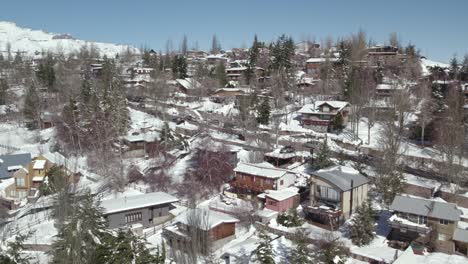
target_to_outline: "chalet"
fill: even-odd
[[[306,60],[306,71],[307,73],[315,78],[320,78],[320,70],[321,66],[326,64],[327,63],[335,64],[339,62],[339,59],[334,57],[328,58],[322,57],[318,57],[316,58],[310,58]]]
[[[172,249],[184,251],[189,247],[192,237],[190,234],[196,230],[199,234],[200,241],[211,241],[211,249],[216,250],[236,237],[236,224],[239,220],[227,214],[207,209],[196,208],[198,209],[189,209],[178,216],[174,219],[175,225],[167,227],[163,229],[163,236],[166,240]],[[208,249],[209,249],[207,245],[200,245],[200,249],[202,253],[207,253]]]
[[[268,190],[261,194],[257,196],[259,198],[265,201],[265,207],[266,209],[278,212],[284,212],[297,207],[300,202],[299,192],[298,194],[299,189],[295,187],[289,187],[284,189],[278,190]]]
[[[0,180],[2,179],[11,178],[15,172],[19,170],[31,162],[31,154],[29,153],[24,153],[24,154],[2,155],[0,155]]]
[[[455,204],[405,196],[396,196],[391,205],[389,210],[393,211],[393,216],[389,218],[389,223],[392,229],[388,239],[409,242],[416,241],[423,244],[430,242],[434,242],[434,250],[448,254],[452,254],[457,251],[467,255],[468,235],[467,230],[458,228],[458,223],[461,219],[462,212]]]
[[[240,81],[245,76],[245,72],[249,69],[245,66],[241,66],[237,67],[233,67],[226,69],[226,73],[229,81]],[[263,80],[264,70],[263,68],[259,67],[255,67],[255,73],[254,73],[260,81]]]
[[[131,71],[135,74],[141,75],[150,74],[155,70],[153,68],[143,67],[133,67],[135,68],[130,68],[129,71]]]
[[[24,167],[20,169],[13,174],[15,181],[12,185],[6,187],[5,192],[8,198],[18,199],[22,199],[31,196],[31,192],[35,193],[43,182],[45,178],[48,171],[54,164],[45,157],[43,156],[39,156],[34,158],[31,162]]]
[[[307,128],[312,129],[319,132],[326,132],[331,130],[336,129],[333,125],[334,121],[341,115],[342,126],[346,126],[348,120],[349,106],[349,102],[337,101],[318,101],[313,104],[308,104],[303,106],[298,112],[301,116],[301,123],[303,127]]]
[[[187,53],[187,57],[190,58],[203,58],[207,56],[208,54],[207,52],[199,50],[188,50]]]
[[[228,60],[228,58],[223,54],[211,54],[213,55],[208,55],[206,58],[207,63],[212,65],[216,65],[222,63],[222,64],[226,64]]]
[[[390,46],[389,45],[385,46],[378,45],[369,48],[366,50],[369,57],[370,56],[393,56],[397,55],[398,51],[398,47]]]
[[[234,170],[235,174],[235,178],[232,185],[240,195],[257,195],[268,190],[279,190],[284,189],[293,185],[297,176],[288,170],[277,168],[267,162],[254,164],[240,162]]]
[[[174,208],[173,203],[178,202],[178,199],[169,194],[162,192],[155,192],[131,196],[127,196],[114,199],[102,200],[101,205],[104,217],[106,219],[107,225],[110,229],[133,226],[137,224],[145,228],[165,222],[172,218],[172,215],[168,212]]]
[[[180,92],[184,93],[185,94],[194,94],[201,86],[201,84],[199,82],[192,78],[186,78],[184,79],[176,79],[176,85]]]
[[[308,218],[320,224],[327,228],[331,227],[336,228],[346,220],[350,218],[352,214],[363,202],[367,200],[369,185],[369,180],[358,172],[352,168],[341,166],[335,166],[328,168],[319,170],[311,173],[310,178],[310,205],[304,209]]]
[[[305,77],[301,77],[297,82],[297,84],[296,84],[299,89],[304,90],[309,89],[315,86],[319,80],[317,80],[313,78]]]

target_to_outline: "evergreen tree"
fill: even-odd
[[[7,100],[8,88],[9,90],[8,84],[5,78],[1,78],[0,81],[0,105],[4,105],[7,104]]]
[[[172,64],[172,69],[174,77],[174,78],[178,78],[183,79],[188,77],[187,72],[187,61],[185,57],[183,56],[175,55],[177,56],[174,56]]]
[[[449,75],[451,79],[458,79],[459,75],[459,68],[458,61],[456,56],[455,56],[451,59],[450,64],[449,71]]]
[[[19,52],[18,50],[15,54],[15,56],[13,62],[14,65],[18,65],[22,64],[22,58],[20,50]]]
[[[465,55],[464,58],[461,69],[460,74],[461,75],[460,77],[461,81],[468,81],[468,55]]]
[[[261,264],[275,264],[274,257],[275,253],[271,243],[271,240],[267,234],[263,231],[259,233],[259,238],[260,240],[256,249],[254,252],[254,256],[255,260],[256,261]]]
[[[93,196],[89,193],[87,193],[82,196],[78,202],[73,205],[73,209],[67,217],[63,225],[61,225],[58,231],[57,239],[53,242],[51,254],[53,258],[52,263],[55,264],[68,264],[72,260],[80,261],[78,263],[88,264],[97,263],[97,248],[103,235],[106,226],[100,210],[94,203]]]
[[[334,130],[336,130],[341,131],[344,127],[344,122],[343,117],[341,113],[338,113],[335,117],[332,122],[332,126]]]
[[[48,54],[44,61],[39,65],[38,70],[36,74],[39,80],[47,87],[49,91],[56,91],[54,86],[55,84],[56,79],[54,67],[55,62],[51,54]]]
[[[220,86],[221,87],[225,87],[227,83],[227,79],[226,70],[224,63],[220,62],[216,67],[216,79],[217,79]]]
[[[313,264],[313,255],[311,251],[308,247],[307,232],[303,229],[298,229],[295,233],[294,239],[292,240],[294,245],[295,246],[291,249],[290,258],[291,263]]]
[[[211,54],[216,54],[220,53],[221,49],[221,45],[218,39],[216,34],[214,34],[212,40]]]
[[[374,226],[375,222],[374,218],[375,214],[374,210],[372,208],[371,202],[372,201],[368,200],[364,203],[359,207],[358,207],[353,219],[352,218],[351,233],[351,237],[353,244],[360,246],[369,244],[375,236],[374,231]]]
[[[187,55],[188,47],[188,42],[187,37],[188,36],[184,35],[181,46],[181,51],[182,55],[185,55],[183,56]]]
[[[38,94],[35,86],[33,84],[28,87],[26,92],[25,97],[23,112],[25,118],[33,121],[37,121],[39,119],[40,113],[40,106]]]
[[[32,233],[30,232],[26,234],[20,234],[16,235],[14,242],[8,242],[8,247],[5,253],[7,253],[5,255],[1,253],[0,254],[0,263],[5,264],[29,264],[32,259],[32,258],[28,256],[24,256],[24,253],[21,253],[26,249],[24,246],[24,242],[30,237]]]
[[[394,200],[395,196],[403,192],[405,179],[402,173],[398,171],[394,171],[380,176],[379,180],[376,182],[376,186],[382,196],[383,201],[386,205],[390,205]]]
[[[255,71],[260,51],[261,45],[262,44],[258,42],[257,35],[255,35],[254,40],[252,46],[249,50],[248,55],[248,61],[247,68],[245,72],[245,77],[247,84],[250,84],[251,79],[255,76]]]
[[[80,93],[81,101],[86,105],[88,104],[91,98],[91,85],[89,79],[89,75],[86,74],[83,80],[82,81]]]
[[[330,166],[333,164],[331,160],[330,159],[330,152],[327,141],[328,141],[326,136],[319,150],[319,154],[318,152],[317,157],[314,161],[313,168],[318,170],[319,169],[325,168]]]
[[[265,97],[261,104],[259,106],[257,110],[257,122],[261,124],[268,125],[269,123],[271,109],[269,101],[267,97]]]
[[[293,67],[292,59],[294,54],[295,50],[294,42],[291,37],[287,37],[284,33],[283,35],[279,37],[277,41],[273,44],[271,48],[272,62],[271,66],[273,70],[278,71],[284,71],[290,73]]]

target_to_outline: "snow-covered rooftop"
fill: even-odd
[[[292,197],[296,196],[298,193],[298,188],[294,187],[290,187],[280,190],[269,190],[265,192],[267,198],[270,198],[277,201],[283,201]]]
[[[35,160],[33,165],[33,169],[36,170],[43,170],[45,168],[46,160]]]
[[[215,211],[210,210],[205,208],[199,208],[195,209],[190,209],[176,217],[175,221],[183,224],[188,225],[192,222],[191,217],[197,218],[197,220],[201,220],[202,224],[201,224],[200,228],[207,231],[223,223],[234,223],[239,222],[239,220],[227,214]]]
[[[162,192],[154,192],[152,193],[146,193],[144,194],[131,196],[105,200],[101,202],[101,206],[104,210],[104,214],[106,215],[119,212],[148,207],[156,205],[171,203],[177,202],[178,200],[177,198],[169,194]]]
[[[240,162],[236,167],[234,170],[235,172],[264,177],[269,178],[279,178],[288,173],[288,171],[283,169],[276,168],[272,165],[266,162],[253,164],[251,163],[246,163]]]
[[[340,101],[316,101],[315,104],[307,104],[302,107],[298,112],[298,113],[305,114],[313,114],[320,113],[319,107],[325,104],[326,104],[334,108],[334,109],[338,109],[338,111],[340,111],[344,108],[350,104],[348,102]]]

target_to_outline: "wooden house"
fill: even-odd
[[[203,208],[198,208],[196,209],[189,209],[176,217],[174,220],[175,224],[163,229],[163,236],[166,240],[171,248],[171,249],[184,251],[188,249],[192,238],[189,233],[196,231],[199,235],[199,239],[206,241],[211,241],[210,245],[200,245],[200,251],[203,253],[207,253],[210,248],[216,250],[231,240],[235,238],[236,234],[236,224],[239,220],[227,214]]]
[[[235,174],[235,179],[231,184],[239,195],[257,195],[266,191],[267,190],[279,190],[284,189],[293,185],[297,176],[288,170],[277,168],[270,164],[265,162],[253,164],[240,162],[234,170]]]
[[[349,219],[355,211],[367,198],[369,186],[369,180],[358,172],[352,168],[341,166],[334,166],[329,168],[323,169],[310,173],[310,205],[304,209],[308,218],[322,225],[326,228],[337,227],[342,224],[345,220]]]
[[[329,131],[333,129],[333,123],[339,114],[342,119],[342,125],[345,127],[348,121],[349,106],[349,102],[339,101],[318,101],[313,104],[307,104],[302,107],[298,112],[301,116],[301,125],[306,128],[314,130],[318,132],[325,132]]]
[[[459,228],[458,223],[461,219],[462,212],[455,204],[419,198],[404,196],[396,196],[389,209],[393,212],[393,216],[389,218],[389,223],[392,229],[388,239],[409,242],[417,241],[421,243],[433,242],[436,251],[452,254],[457,251],[467,255],[468,231]]]

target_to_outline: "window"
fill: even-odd
[[[448,236],[447,235],[442,233],[438,233],[438,235],[437,239],[440,240],[444,241],[448,240]]]
[[[327,106],[325,106],[321,109],[324,109],[321,111],[325,112],[329,112],[330,110],[331,109]]]
[[[321,186],[319,185],[317,190],[319,195],[319,197],[329,200],[335,201],[339,201],[340,197],[339,193],[335,190],[335,189],[324,186]]]
[[[419,216],[419,222],[417,223],[422,224],[426,225],[427,223],[427,217],[425,216]]]
[[[25,178],[16,178],[16,185],[19,186],[23,187],[26,186],[25,183]]]
[[[281,180],[280,183],[280,185],[283,185],[284,184],[284,180]]]
[[[439,223],[443,225],[448,225],[449,223],[449,221],[447,220],[441,219],[440,218]]]
[[[277,202],[275,201],[269,200],[268,203],[269,205],[276,206],[277,204]]]
[[[137,212],[137,213],[126,214],[125,217],[125,223],[131,223],[139,221],[143,220],[142,219],[142,214],[141,212]]]

